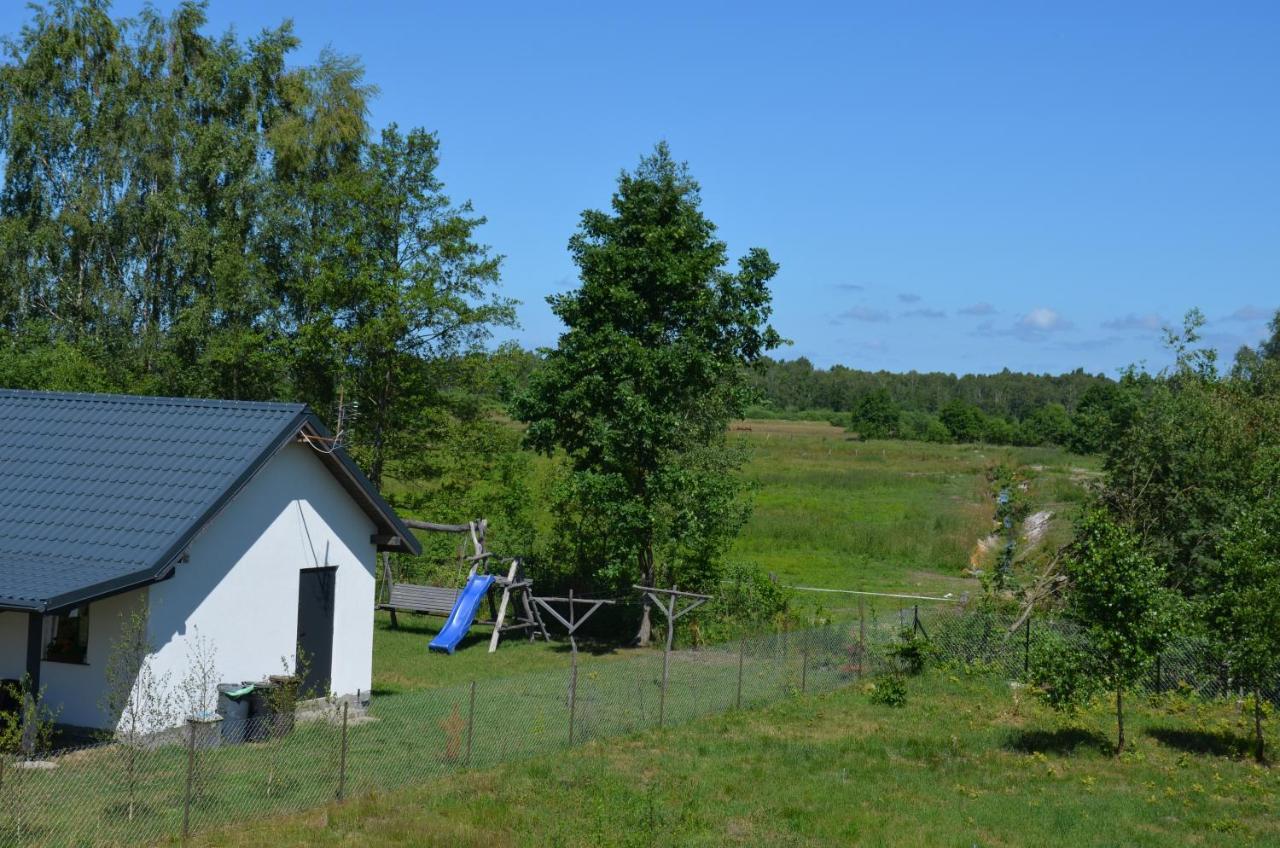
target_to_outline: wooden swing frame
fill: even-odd
[[[530,642],[539,635],[545,640],[550,639],[537,608],[531,601],[532,580],[525,578],[520,558],[502,561],[509,566],[505,575],[495,574],[492,588],[501,589],[501,599],[496,603],[492,589],[487,596],[491,618],[474,623],[493,626],[488,652],[496,652],[502,634],[517,630],[528,630]],[[392,628],[398,628],[398,612],[448,617],[463,589],[395,582],[389,553],[383,553],[382,564],[385,599],[377,608],[389,611]],[[471,562],[468,579],[483,567],[487,572],[490,560],[498,557],[484,548],[488,520],[481,519],[464,524],[443,524],[407,519],[403,522],[412,529],[433,532],[466,534],[472,542],[474,555],[465,556],[465,540],[459,552],[459,563]],[[519,595],[520,610],[508,624],[507,618],[513,595]]]

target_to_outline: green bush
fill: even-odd
[[[935,657],[936,652],[932,644],[913,628],[907,628],[900,633],[897,640],[887,648],[887,652],[902,672],[911,675],[919,675]]]
[[[901,674],[891,673],[880,677],[872,684],[868,694],[871,703],[894,707],[906,706],[907,698],[906,679]]]
[[[1093,651],[1046,628],[1039,628],[1030,652],[1030,675],[1037,697],[1056,710],[1069,712],[1082,708],[1101,688],[1101,676],[1095,673]]]
[[[771,579],[767,573],[756,564],[739,562],[727,564],[717,592],[707,605],[705,613],[696,616],[701,640],[714,642],[744,633],[783,629],[793,623],[791,607],[792,592]]]

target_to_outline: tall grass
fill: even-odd
[[[1037,486],[1032,502],[1056,512],[1079,501],[1084,491],[1074,478],[1092,462],[1056,449],[946,445],[893,441],[857,442],[838,428],[820,423],[752,420],[736,424],[735,437],[745,440],[753,454],[746,473],[757,487],[753,516],[732,550],[732,556],[757,563],[788,584],[888,592],[958,593],[978,590],[978,581],[964,576],[977,540],[991,532],[993,507],[986,477],[987,468],[999,463],[1032,467]]]

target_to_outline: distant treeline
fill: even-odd
[[[837,366],[827,369],[815,368],[808,359],[772,360],[753,378],[763,404],[755,411],[764,416],[822,418],[847,427],[865,438],[891,437],[938,442],[984,442],[1019,445],[1060,444],[1082,451],[1098,450],[1097,419],[1116,407],[1122,394],[1120,384],[1104,376],[1088,374],[1081,369],[1059,375],[1039,375],[1005,370],[996,374],[959,376],[947,373],[866,371]]]

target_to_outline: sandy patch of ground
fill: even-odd
[[[1022,534],[1027,548],[1031,548],[1036,546],[1044,537],[1048,530],[1053,513],[1048,510],[1042,510],[1031,515],[1024,521]]]

